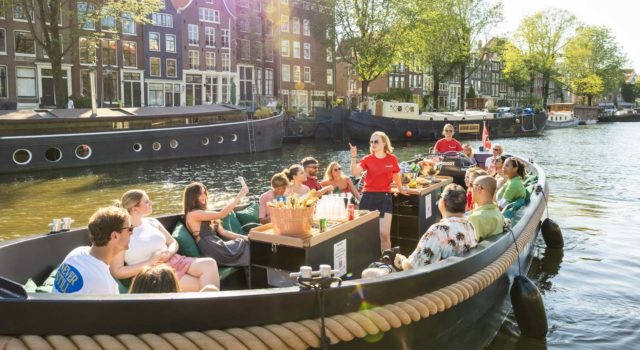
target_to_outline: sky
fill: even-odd
[[[578,20],[584,24],[606,26],[610,28],[622,50],[627,55],[628,63],[627,68],[635,68],[636,72],[640,72],[640,0],[502,0],[504,20],[502,24],[496,28],[492,34],[512,33],[516,30],[523,18],[546,8],[558,8],[566,10],[575,15]]]

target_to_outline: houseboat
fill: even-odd
[[[100,109],[95,114],[89,109],[20,110],[0,113],[0,174],[48,169],[78,167],[133,162],[209,156],[218,156],[271,150],[281,147],[283,135],[283,115],[260,119],[250,119],[243,110],[231,105],[202,105],[200,106],[159,108],[155,107]]]
[[[406,141],[410,140],[435,141],[442,137],[442,131],[445,124],[452,124],[456,130],[456,139],[481,139],[483,127],[486,123],[492,139],[510,137],[536,136],[542,133],[547,122],[547,117],[545,113],[516,115],[510,114],[497,114],[480,111],[448,112],[435,113],[437,112],[420,113],[418,105],[414,103],[391,102],[379,100],[374,102],[370,102],[367,110],[350,113],[347,123],[349,136],[355,140],[367,140],[374,131],[383,131],[394,141]]]
[[[574,115],[574,103],[556,103],[554,104],[548,104],[548,119],[546,125],[546,129],[556,129],[560,128],[573,127],[579,125],[580,121],[578,117]]]
[[[129,348],[137,342],[150,347],[201,348],[297,348],[320,347],[325,343],[336,349],[399,349],[444,348],[475,349],[484,348],[494,337],[510,309],[509,289],[514,277],[528,269],[548,196],[548,185],[543,169],[537,164],[522,159],[536,178],[528,204],[520,208],[512,220],[512,234],[506,232],[483,241],[466,255],[447,259],[421,268],[369,279],[358,279],[359,273],[339,283],[327,284],[322,292],[294,286],[252,289],[235,284],[236,290],[227,289],[226,278],[243,279],[244,273],[223,274],[222,293],[123,294],[114,296],[87,296],[28,293],[21,286],[31,278],[37,284],[41,284],[72,248],[89,244],[87,229],[79,229],[57,234],[36,236],[0,243],[0,341],[13,342],[16,346],[28,344],[76,344],[80,341],[90,342],[78,348],[107,346]],[[254,249],[252,232],[249,236],[251,244],[251,279],[255,278],[255,264],[268,265],[284,257],[293,257],[281,261],[289,271],[299,269],[292,261],[303,261],[304,257],[323,260],[338,269],[345,266],[336,262],[362,258],[362,250],[377,249],[379,242],[343,241],[338,235],[324,239],[314,234],[306,244],[301,241],[294,247],[287,244],[294,239],[281,240],[279,244],[263,244]],[[352,237],[360,239],[377,226],[377,211],[358,216],[368,227]],[[180,218],[176,215],[159,218],[170,231]],[[312,251],[314,244],[325,244],[325,249],[318,255]],[[348,220],[344,229],[357,230],[357,222]],[[415,226],[402,231],[419,230]]]

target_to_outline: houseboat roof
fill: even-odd
[[[237,113],[244,109],[231,105],[198,105],[200,106],[178,107],[161,107],[115,108],[98,108],[96,118],[116,118],[121,117],[127,119],[134,117],[172,117],[177,116],[184,117],[191,116],[210,115],[213,113]],[[0,121],[19,120],[69,119],[85,118],[89,119],[93,117],[91,109],[37,109],[35,110],[0,111]]]

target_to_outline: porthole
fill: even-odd
[[[233,134],[233,137],[231,141],[234,142],[236,142],[238,138],[237,134]]]
[[[139,143],[135,143],[133,146],[133,150],[136,152],[140,152],[142,149],[142,145]]]
[[[161,148],[161,144],[158,142],[154,142],[152,145],[152,149],[155,151],[159,151]]]
[[[218,140],[218,144],[222,144],[224,142],[224,138],[221,136],[219,136]]]
[[[62,153],[60,149],[58,148],[53,147],[48,149],[45,152],[45,158],[50,162],[56,162],[60,161],[62,157]]]
[[[179,143],[177,140],[173,139],[169,142],[170,147],[174,149],[178,147]]]
[[[205,146],[209,144],[210,141],[208,137],[203,137],[201,141],[202,145],[206,145]]]
[[[16,164],[23,165],[28,164],[32,159],[32,154],[29,150],[25,149],[17,149],[13,154],[13,159]]]
[[[80,159],[87,159],[91,156],[92,152],[92,151],[91,147],[85,144],[76,147],[75,152],[76,157]]]

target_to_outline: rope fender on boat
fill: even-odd
[[[317,318],[295,322],[219,330],[211,330],[202,332],[190,331],[179,333],[142,334],[98,335],[91,336],[81,335],[68,336],[53,335],[44,337],[35,335],[9,336],[0,336],[0,350],[18,350],[89,349],[93,350],[108,349],[207,349],[234,350],[303,349],[320,347],[321,324]],[[497,260],[469,277],[443,288],[420,296],[370,309],[325,317],[326,334],[332,345],[341,342],[346,342],[410,324],[444,311],[476,295],[497,280],[517,260],[516,246],[512,244]],[[530,220],[517,241],[518,248],[522,250],[535,236],[545,206],[540,205],[533,217],[537,220]]]

